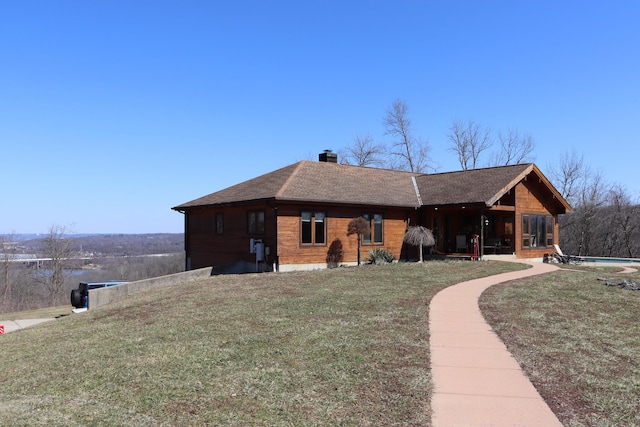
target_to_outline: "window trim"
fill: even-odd
[[[265,222],[266,224],[265,215],[265,210],[264,209],[260,210],[251,210],[247,211],[247,234],[257,234],[261,235],[265,234]],[[254,218],[253,222],[251,219],[252,215]]]
[[[542,213],[523,213],[521,221],[522,226],[521,235],[521,248],[524,250],[535,250],[553,247],[555,234],[554,231],[555,219],[553,215]]]
[[[363,218],[368,221],[371,229],[371,233],[362,235],[362,244],[368,246],[379,246],[384,245],[384,216],[381,212],[375,213],[369,213],[371,212],[362,214]],[[379,233],[377,232],[376,227],[376,221],[378,216],[379,218]],[[381,240],[375,240],[378,233]]]
[[[299,235],[300,235],[299,241],[301,246],[327,246],[327,216],[326,211],[312,210],[302,210],[299,215],[300,221]],[[318,241],[317,237],[318,235],[318,225],[321,224],[322,232],[320,233],[322,237],[322,241]],[[309,231],[305,233],[305,223],[308,222]],[[309,234],[309,241],[305,241],[305,234]],[[322,219],[320,222],[317,218],[322,215]],[[305,220],[305,216],[308,215],[309,220]]]

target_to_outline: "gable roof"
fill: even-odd
[[[302,161],[172,208],[179,211],[195,207],[265,200],[288,201],[407,207],[477,204],[491,206],[513,187],[532,173],[549,189],[561,208],[570,212],[570,206],[533,163],[433,174],[424,174],[322,162]]]
[[[296,163],[205,196],[180,205],[172,209],[179,210],[201,206],[215,205],[271,199],[281,201],[296,201],[408,207],[420,207],[413,179],[421,174],[390,170],[346,165],[326,162],[301,161]]]
[[[531,168],[531,163],[507,166],[468,170],[434,174],[419,176],[417,180],[420,193],[425,205],[481,204],[491,205],[520,180],[523,173]]]
[[[422,175],[417,178],[418,186],[424,206],[458,205],[465,204],[483,204],[490,207],[521,181],[526,179],[530,174],[534,174],[549,190],[561,209],[570,211],[571,207],[550,182],[544,176],[534,163],[529,163],[460,171],[426,175]]]

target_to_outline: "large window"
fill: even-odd
[[[371,229],[371,233],[363,235],[363,243],[368,244],[383,244],[383,218],[382,214],[364,214],[363,218],[369,222]]]
[[[258,211],[249,211],[247,217],[247,229],[249,234],[264,234],[265,228],[265,213],[263,209]]]
[[[314,212],[306,211],[301,213],[301,243],[306,244],[313,244],[324,245],[326,241],[326,217],[324,212]]]
[[[528,248],[549,247],[553,245],[553,229],[553,216],[548,215],[525,214],[522,218],[522,248]]]

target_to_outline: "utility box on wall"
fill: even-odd
[[[256,261],[261,262],[265,260],[265,246],[263,242],[259,241],[255,243],[255,247]]]
[[[256,256],[256,261],[259,262],[265,261],[265,246],[261,239],[252,239],[254,238],[250,239],[250,253],[255,254]]]

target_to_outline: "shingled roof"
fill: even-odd
[[[179,211],[195,207],[264,200],[289,201],[407,207],[476,204],[492,205],[508,191],[532,172],[547,185],[560,204],[568,211],[570,206],[533,163],[433,174],[423,174],[322,162],[302,161],[172,208]]]
[[[301,161],[296,163],[175,207],[174,210],[181,210],[201,206],[215,205],[271,199],[279,201],[296,201],[408,207],[420,207],[414,179],[421,174],[391,170],[352,166],[325,162]]]
[[[507,166],[486,168],[426,175],[421,176],[417,178],[418,186],[423,203],[425,205],[483,204],[490,206],[529,173],[533,170],[533,163]]]

